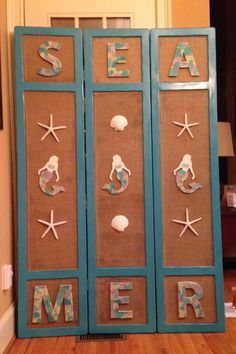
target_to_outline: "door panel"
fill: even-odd
[[[88,215],[89,283],[90,332],[155,332],[155,321],[152,312],[155,301],[153,263],[152,197],[151,153],[150,136],[151,131],[149,97],[149,59],[145,54],[149,49],[149,32],[144,30],[85,30],[85,81],[86,103],[87,170]],[[120,117],[122,126],[118,125]],[[112,56],[109,51],[112,46]],[[120,225],[125,229],[119,230]]]
[[[145,11],[143,11],[143,3],[138,1],[132,0],[127,1],[121,0],[118,2],[110,2],[106,0],[94,1],[84,1],[70,0],[70,2],[66,2],[53,0],[49,1],[43,0],[37,3],[32,0],[25,0],[25,26],[51,26],[50,18],[71,17],[78,18],[88,17],[94,18],[104,17],[103,28],[114,26],[114,22],[113,18],[126,18],[130,19],[131,28],[149,28],[156,27],[156,0],[147,0],[145,3]],[[119,27],[127,27],[127,21],[119,23]]]
[[[224,331],[224,319],[221,241],[220,234],[218,165],[217,146],[217,119],[216,102],[214,29],[173,29],[171,30],[151,30],[151,52],[153,147],[154,193],[154,213],[156,252],[156,279],[158,328],[160,332],[187,332]]]
[[[17,27],[15,33],[16,92],[17,102],[16,118],[17,128],[18,190],[18,262],[19,266],[18,319],[18,336],[34,336],[87,333],[87,279],[85,193],[84,130],[83,96],[82,91],[82,55],[81,34],[80,30],[64,29],[44,29]]]

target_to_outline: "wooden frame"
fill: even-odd
[[[124,30],[85,30],[85,76],[86,88],[85,92],[86,100],[86,124],[87,132],[86,136],[87,146],[87,187],[88,209],[88,247],[89,251],[88,266],[89,290],[89,304],[90,308],[89,319],[89,324],[90,332],[99,333],[107,332],[112,333],[116,333],[155,332],[155,319],[152,314],[155,303],[155,295],[153,279],[154,274],[153,261],[153,231],[152,208],[152,177],[150,173],[151,165],[151,134],[149,100],[149,57],[145,54],[149,52],[149,32],[146,30]],[[94,92],[113,92],[138,91],[143,93],[143,135],[144,149],[143,153],[144,159],[144,177],[145,199],[145,209],[146,267],[97,267],[96,262],[96,232],[95,223],[94,184],[94,135],[93,118],[94,120],[93,96]],[[133,324],[107,325],[97,324],[96,307],[96,277],[101,277],[104,276],[129,277],[139,276],[146,277],[147,285],[147,324]],[[103,37],[121,37],[125,39],[127,37],[140,37],[142,42],[141,48],[142,64],[142,75],[141,82],[111,83],[94,82],[92,74],[92,42],[93,38],[101,38]]]
[[[15,32],[15,54],[16,76],[16,117],[17,139],[18,191],[18,337],[24,337],[70,335],[82,334],[87,333],[87,298],[86,231],[85,202],[85,172],[84,149],[84,121],[82,72],[83,74],[81,30],[75,29],[47,28],[21,27],[16,27]],[[26,174],[26,138],[24,118],[25,114],[24,103],[24,91],[37,91],[74,92],[76,104],[76,145],[77,178],[76,182],[77,186],[77,224],[80,219],[79,229],[78,264],[76,269],[55,269],[46,270],[42,269],[29,271],[27,265],[27,222],[26,205],[27,201],[26,188],[27,175]],[[27,323],[27,281],[40,279],[41,283],[43,279],[66,279],[69,278],[74,278],[79,280],[79,299],[77,299],[79,311],[79,325],[75,326],[62,326],[51,328],[28,328]],[[74,82],[65,83],[61,82],[41,82],[24,82],[23,49],[23,37],[28,35],[43,35],[51,37],[56,36],[69,36],[73,38],[74,44],[74,64],[75,62]]]
[[[214,29],[169,29],[151,30],[151,68],[152,90],[153,154],[154,184],[154,214],[155,230],[156,270],[157,303],[158,323],[158,332],[205,332],[224,331],[224,312],[223,289],[222,261],[220,221],[218,170],[217,141],[217,119],[216,88],[215,65],[215,34]],[[160,133],[160,92],[164,90],[209,90],[209,98],[210,150],[211,188],[212,223],[214,262],[213,266],[164,266],[163,248],[162,203],[167,201],[162,200],[161,160],[160,143],[159,145]],[[186,324],[176,323],[167,323],[166,318],[166,310],[164,296],[164,279],[168,276],[177,276],[188,275],[191,280],[191,275],[214,275],[215,279],[216,299],[216,322],[212,323],[190,323]],[[205,82],[178,82],[178,78],[173,82],[159,82],[159,50],[158,45],[160,36],[168,38],[170,36],[208,36],[208,67],[209,79]]]
[[[222,258],[220,232],[218,173],[216,96],[214,29],[151,30],[151,43],[150,32],[146,30],[84,30],[84,56],[85,70],[83,70],[81,31],[77,29],[59,28],[16,27],[15,34],[16,93],[17,160],[18,164],[18,336],[23,337],[70,335],[93,333],[121,333],[156,332],[156,318],[159,332],[218,332],[224,330]],[[76,268],[50,268],[36,267],[31,269],[27,263],[27,223],[32,221],[27,219],[27,156],[31,147],[26,145],[27,137],[27,101],[25,92],[49,92],[59,93],[68,92],[75,95],[77,214],[78,246],[76,250],[78,257]],[[209,115],[209,148],[206,152],[210,168],[210,194],[212,237],[212,259],[204,264],[167,264],[163,250],[163,204],[170,200],[163,200],[160,139],[161,99],[162,92],[193,92],[203,91],[208,93],[207,118]],[[141,128],[138,141],[141,145],[142,191],[143,221],[144,243],[141,248],[145,256],[139,263],[126,262],[106,263],[107,259],[99,259],[97,250],[98,240],[97,226],[101,220],[97,218],[96,192],[102,190],[102,184],[96,185],[96,143],[101,146],[105,140],[101,133],[96,141],[98,126],[94,125],[104,111],[102,106],[96,117],[96,97],[103,95],[108,97],[120,95],[120,107],[128,102],[128,112],[131,113],[130,94],[138,97],[137,101],[141,108],[135,116],[140,118],[139,122],[133,119],[134,126],[140,124]],[[38,281],[53,285],[62,284],[64,279],[72,279],[74,284],[78,284],[78,300],[79,324],[49,326],[41,324],[37,329],[30,322],[28,314],[31,305],[27,305],[28,298],[32,300],[27,291],[27,284],[34,284]],[[186,37],[207,37],[207,80],[183,81],[160,80],[159,38]],[[23,61],[27,51],[23,51],[24,36],[31,36],[72,37],[74,42],[73,75],[62,83],[58,77],[50,80],[29,75],[29,82],[25,78],[25,65],[29,65],[29,61]],[[214,303],[210,321],[196,323],[195,318],[191,321],[174,322],[173,317],[166,317],[166,304],[176,305],[178,298],[166,299],[173,289],[171,276],[176,285],[176,279],[199,280],[210,281],[210,299]],[[105,298],[109,300],[109,279],[113,282],[134,282],[139,290],[141,302],[144,309],[140,320],[124,321],[101,316],[104,304],[102,295],[98,298],[97,289],[106,290]],[[127,38],[139,48],[131,57],[135,64],[133,72],[127,77],[116,77],[111,79],[99,61],[107,62],[107,42],[117,37],[121,42]],[[108,151],[106,170],[109,175],[110,156]],[[151,46],[151,86],[150,75],[149,42]],[[96,52],[94,43],[102,42],[103,52],[98,45]],[[128,145],[127,141],[121,141],[123,150]],[[169,148],[174,149],[173,141],[168,141]],[[28,56],[33,63],[30,49]],[[136,291],[136,306],[139,299]],[[99,69],[95,74],[95,64]],[[108,225],[107,235],[111,233]],[[37,50],[33,50],[33,55],[37,54]],[[102,306],[99,313],[97,306]],[[84,87],[86,100],[84,102]],[[109,307],[106,311],[109,317]],[[170,289],[165,293],[166,288]]]

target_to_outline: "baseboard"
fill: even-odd
[[[0,320],[0,354],[2,354],[15,334],[15,306],[13,303]]]
[[[16,335],[14,335],[3,352],[3,354],[8,354],[10,349],[11,349],[14,344],[16,340]]]

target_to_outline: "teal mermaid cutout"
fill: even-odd
[[[117,190],[116,190],[114,181],[108,184],[104,185],[102,189],[106,189],[108,191],[112,194],[118,194],[122,193],[125,189],[127,189],[129,183],[129,179],[128,174],[125,170],[123,170],[119,172],[118,171],[116,176],[119,181],[120,181],[121,185],[121,187]]]
[[[186,153],[183,157],[181,162],[179,166],[174,170],[174,174],[176,177],[176,183],[178,188],[184,193],[190,194],[203,187],[200,183],[193,182],[189,184],[189,188],[184,187],[184,183],[188,178],[188,171],[190,170],[192,174],[192,180],[193,178],[194,180],[195,176],[192,166],[191,155],[187,154]]]
[[[121,193],[125,190],[127,189],[129,182],[129,176],[131,175],[131,171],[125,166],[120,156],[119,155],[115,155],[113,156],[112,169],[110,175],[110,180],[113,180],[112,176],[114,171],[116,172],[116,176],[117,180],[121,183],[121,187],[117,190],[115,184],[113,181],[110,183],[103,186],[102,189],[106,190],[110,193],[114,195],[120,194]]]
[[[55,171],[56,177],[56,183],[59,179],[58,168],[58,157],[54,155],[50,157],[48,162],[42,168],[38,170],[39,180],[39,185],[41,190],[46,194],[50,196],[54,196],[60,192],[66,191],[64,187],[59,185],[52,185],[52,189],[50,189],[47,185],[53,177]]]

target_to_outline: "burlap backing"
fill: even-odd
[[[207,36],[182,36],[177,37],[159,37],[159,49],[160,81],[175,82],[180,82],[193,81],[191,82],[200,81],[208,81],[208,40]],[[190,72],[188,68],[180,68],[177,77],[169,77],[169,73],[174,58],[177,45],[180,42],[189,42],[191,48],[200,74],[199,76],[191,76]]]
[[[188,276],[169,276],[165,277],[165,298],[166,314],[165,318],[167,323],[199,323],[216,322],[216,314],[215,291],[215,281],[214,276],[194,276],[190,275]],[[177,282],[182,281],[191,281],[196,282],[200,284],[203,290],[203,294],[200,300],[202,306],[205,313],[205,318],[196,318],[192,305],[187,305],[187,318],[178,318],[178,289]],[[186,296],[193,296],[193,291],[187,290]]]
[[[108,325],[117,324],[147,324],[147,314],[146,281],[145,277],[98,277],[96,283],[96,304],[97,324],[110,324]],[[119,296],[129,296],[129,304],[119,305],[119,310],[124,311],[133,310],[133,318],[129,319],[110,319],[110,282],[128,282],[126,281],[132,282],[132,289],[128,290],[119,290]]]
[[[143,170],[143,162],[142,95],[140,92],[103,92],[94,94],[94,123],[95,165],[95,198],[96,220],[96,244],[97,266],[145,266],[145,235],[144,212],[144,193]],[[125,165],[131,170],[128,188],[119,195],[112,195],[108,191],[101,189],[104,185],[111,182],[109,178],[112,165],[112,156],[119,153]],[[109,126],[113,115],[121,114],[127,117],[128,121],[128,125],[123,132],[117,132]],[[111,227],[111,220],[117,215],[125,215],[129,221],[129,226],[123,233],[119,233]],[[112,180],[116,181],[116,175],[114,172]],[[120,185],[118,182],[117,189]]]
[[[202,90],[193,90],[189,91],[164,91],[160,92],[160,129],[162,189],[163,225],[164,263],[168,266],[206,266],[213,265],[212,221],[211,202],[210,167],[209,144],[208,91]],[[186,194],[179,190],[176,184],[173,171],[178,167],[184,154],[190,154],[192,157],[192,163],[195,174],[195,181],[201,183],[203,188],[198,190],[191,194]],[[199,236],[195,236],[189,229],[179,239],[179,235],[185,226],[173,222],[172,219],[185,220],[185,210],[187,207],[189,211],[190,221],[201,217],[203,219],[192,225],[199,234]],[[186,131],[177,139],[177,135],[182,128],[173,124],[172,121],[184,122],[184,115],[187,111],[189,123],[199,122],[199,125],[191,128],[194,138],[192,139]],[[189,189],[188,184],[192,182],[192,174],[189,172],[188,180],[184,182],[184,186]]]
[[[78,280],[73,278],[71,279],[46,279],[48,280],[43,279],[31,280],[27,282],[27,318],[28,328],[41,328],[45,327],[47,328],[63,326],[75,326],[79,325],[79,316],[78,305],[79,301],[78,296],[79,291],[78,288]],[[41,322],[37,324],[32,323],[33,308],[34,298],[34,286],[45,285],[47,286],[52,305],[54,307],[57,295],[59,290],[59,286],[63,284],[72,285],[72,295],[74,311],[74,321],[69,322],[65,321],[65,316],[64,303],[62,304],[60,313],[58,319],[56,323],[48,322],[48,318],[45,310],[45,306],[42,304],[42,313]]]
[[[141,39],[138,37],[94,37],[92,41],[92,48],[93,82],[106,82],[110,83],[123,82],[139,82],[142,80],[141,59]],[[121,55],[126,57],[126,63],[118,64],[116,66],[118,70],[124,70],[129,69],[130,73],[129,77],[111,77],[111,78],[107,76],[107,44],[113,42],[124,42],[129,43],[129,50],[116,50],[117,55]]]
[[[24,96],[25,102],[26,153],[26,167],[27,189],[26,193],[27,213],[27,261],[29,270],[44,269],[52,269],[77,268],[77,203],[76,170],[75,99],[73,92],[33,92],[27,91]],[[53,196],[46,195],[39,187],[39,181],[38,170],[44,166],[52,155],[59,156],[59,167],[58,169],[60,180],[56,182],[55,172],[52,182],[47,183],[49,187],[54,184],[63,185],[66,191]],[[51,230],[42,240],[41,236],[48,227],[38,222],[37,219],[49,221],[50,217],[50,210],[54,210],[54,222],[65,221],[68,223],[55,227],[59,237],[59,241],[55,239]],[[54,126],[67,126],[66,129],[55,131],[60,141],[59,143],[53,138],[51,134],[42,141],[40,140],[47,130],[37,125],[38,122],[48,125],[50,113],[54,114],[53,115]]]
[[[41,82],[74,82],[74,38],[69,36],[54,36],[50,35],[46,36],[36,35],[23,35],[23,54],[24,76],[24,80],[30,82],[34,81]],[[46,77],[38,74],[38,68],[52,68],[52,64],[46,61],[39,56],[38,51],[41,44],[46,41],[60,42],[61,46],[60,50],[50,49],[47,51],[52,55],[56,57],[61,61],[62,67],[61,72],[55,76]]]

